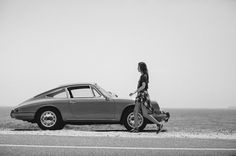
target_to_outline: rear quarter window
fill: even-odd
[[[67,98],[67,95],[65,89],[59,89],[61,90],[57,90],[50,93],[46,95],[47,97],[52,98]]]

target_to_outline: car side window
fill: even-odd
[[[92,88],[92,90],[94,94],[95,97],[101,97],[100,93],[98,93],[96,89]]]
[[[80,87],[75,87],[69,88],[70,94],[72,98],[89,98],[94,97],[94,95],[90,87],[88,86],[78,86]]]
[[[61,90],[57,90],[53,92],[48,94],[47,97],[56,98],[67,98],[67,95],[65,89],[59,89]]]

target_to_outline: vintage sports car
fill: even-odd
[[[25,101],[17,106],[11,111],[10,116],[13,118],[33,123],[37,123],[40,128],[44,130],[51,130],[62,129],[65,124],[121,124],[125,126],[127,130],[131,130],[134,126],[134,116],[133,112],[134,106],[134,100],[128,99],[124,99],[118,98],[118,96],[101,88],[100,86],[94,83],[82,83],[78,84],[73,84],[61,86],[45,92]],[[157,102],[151,100],[151,103],[154,109],[153,113],[155,117],[159,121],[168,121],[169,117],[169,113],[166,113],[160,110]],[[139,129],[142,130],[145,128],[146,124],[151,123],[148,119],[144,118],[139,112]]]

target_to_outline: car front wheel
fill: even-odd
[[[44,109],[40,111],[39,112],[37,115],[37,123],[39,127],[43,130],[53,130],[62,129],[64,127],[64,123],[63,122],[60,114],[57,110],[53,109]]]
[[[123,123],[125,127],[128,131],[132,130],[134,127],[134,114],[133,109],[127,109],[129,110],[125,112],[123,120]],[[138,127],[139,131],[141,131],[145,128],[147,124],[144,117],[139,113],[138,114]]]

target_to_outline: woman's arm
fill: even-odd
[[[142,91],[146,86],[146,83],[144,82],[142,82],[142,86],[138,88],[135,92],[129,94],[129,96],[131,96],[138,92]]]

